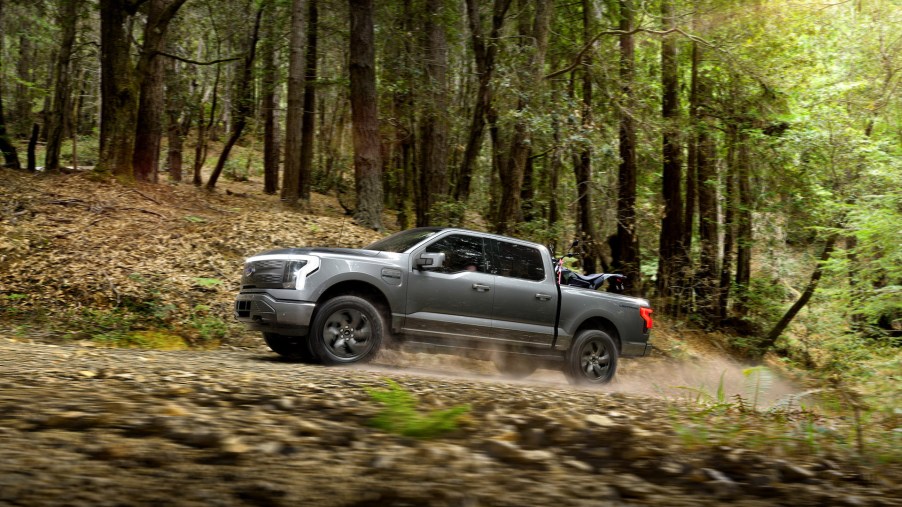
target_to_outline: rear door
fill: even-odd
[[[492,315],[495,281],[495,276],[487,272],[487,263],[483,237],[456,232],[439,238],[412,253],[412,263],[407,294],[407,314],[403,330],[415,334],[450,338],[489,339],[492,329]],[[415,267],[416,259],[423,253],[445,253],[445,261],[442,268],[421,270]]]
[[[553,340],[558,294],[553,281],[550,266],[545,265],[545,258],[536,246],[496,239],[487,239],[496,276],[493,309],[492,338],[500,341],[538,346],[551,346]]]

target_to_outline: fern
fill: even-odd
[[[447,409],[422,412],[418,410],[416,398],[393,380],[385,379],[390,388],[380,390],[366,389],[372,399],[382,405],[382,410],[370,421],[373,426],[388,432],[418,438],[431,438],[455,430],[461,417],[470,410],[469,405],[461,405]]]
[[[763,393],[770,389],[773,384],[773,375],[770,370],[763,366],[750,367],[741,371],[746,379],[746,390],[747,398],[750,398],[752,402],[751,409],[753,411],[757,410],[759,398]]]

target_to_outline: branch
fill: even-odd
[[[204,66],[209,65],[213,65],[221,63],[239,60],[244,57],[234,57],[222,59],[206,62],[202,62],[185,58],[165,52],[160,51],[156,53],[156,54],[174,59],[185,63]]]
[[[666,30],[654,30],[641,28],[637,28],[629,31],[617,30],[606,30],[598,33],[583,46],[574,59],[574,63],[563,69],[554,72],[545,76],[546,79],[550,79],[571,71],[580,65],[585,54],[598,39],[605,35],[632,35],[640,32],[655,35],[664,36],[673,33],[678,33],[691,40],[702,44],[709,47],[714,47],[714,45],[700,37],[690,34],[679,28],[673,28]]]

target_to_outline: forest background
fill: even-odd
[[[587,272],[622,272],[630,278],[630,292],[652,299],[659,314],[689,326],[728,333],[730,349],[754,358],[768,351],[823,375],[866,379],[894,371],[886,381],[897,384],[902,313],[902,113],[899,90],[902,65],[902,8],[897,0],[485,0],[347,0],[0,0],[0,145],[6,167],[43,174],[78,171],[91,186],[111,182],[166,193],[184,183],[215,191],[225,179],[259,181],[258,194],[279,195],[282,208],[303,216],[314,212],[311,195],[332,194],[358,225],[380,232],[429,225],[458,225],[533,239],[563,252],[572,237],[581,239],[578,265]],[[1,295],[8,310],[25,295],[6,287]],[[104,304],[121,305],[118,295]]]

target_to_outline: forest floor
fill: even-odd
[[[82,174],[36,175],[4,170],[0,187],[0,335],[11,358],[33,346],[39,355],[57,356],[49,374],[35,361],[27,362],[46,383],[25,379],[27,371],[2,366],[3,373],[18,372],[0,386],[0,402],[6,403],[0,424],[18,439],[27,439],[29,432],[67,441],[90,436],[58,437],[57,431],[105,432],[111,425],[81,422],[86,416],[64,415],[78,408],[52,402],[32,416],[18,410],[55,390],[93,399],[92,386],[67,381],[101,378],[132,383],[149,351],[111,352],[97,346],[122,345],[161,349],[196,349],[169,357],[202,366],[205,357],[225,364],[219,371],[273,366],[259,362],[269,355],[256,333],[248,333],[231,320],[232,303],[245,256],[275,247],[318,245],[357,247],[374,241],[382,235],[354,225],[335,198],[315,194],[307,210],[287,208],[276,197],[262,195],[259,182],[222,181],[214,193],[187,184],[127,185],[94,182]],[[672,492],[686,505],[745,500],[751,505],[788,504],[900,505],[897,422],[861,422],[798,406],[808,387],[804,379],[775,374],[750,387],[750,380],[761,380],[760,373],[733,359],[724,346],[725,338],[660,318],[653,334],[654,356],[622,362],[616,383],[588,394],[568,386],[560,372],[542,370],[511,392],[489,362],[393,350],[383,352],[369,378],[411,376],[417,389],[431,392],[447,382],[433,378],[438,370],[463,379],[446,401],[467,402],[466,392],[510,392],[503,417],[484,422],[514,445],[492,443],[487,459],[500,461],[492,473],[534,468],[549,471],[547,461],[570,463],[560,472],[590,482],[608,470],[598,456],[620,450],[562,452],[534,439],[555,429],[529,426],[530,399],[551,409],[559,397],[603,397],[605,418],[631,413],[629,420],[646,418],[638,407],[652,405],[662,429],[648,436],[656,441],[636,458],[614,459],[616,473],[640,485],[616,490],[615,479],[603,480],[601,504],[654,504]],[[356,500],[335,496],[333,505],[422,504],[447,505],[522,505],[591,503],[591,498],[565,495],[560,488],[526,502],[498,497],[504,489],[476,487],[471,495],[417,496],[402,487],[380,500],[362,492]],[[411,481],[435,479],[433,465],[464,452],[468,460],[486,444],[468,437],[467,443],[455,442],[434,449],[402,439],[388,443],[410,453],[411,463],[426,459],[428,476],[410,475]],[[284,499],[320,501],[291,489],[284,490],[263,477],[235,489],[236,502],[277,505]],[[575,446],[579,436],[596,430],[583,419],[597,412],[583,401],[571,406],[579,418],[564,447]],[[60,366],[82,356],[111,364],[122,361],[123,378],[97,374],[103,366]],[[319,368],[291,364],[278,375],[309,375],[313,384],[330,375]],[[0,504],[54,504],[63,497],[0,497]],[[22,449],[11,448],[17,463],[49,472],[48,465]],[[215,440],[210,451],[234,466],[231,439]],[[364,464],[392,460],[371,449],[347,474],[359,474]],[[325,428],[347,414],[353,428],[361,417],[339,411],[315,423]],[[689,463],[680,456],[691,449],[719,459]],[[222,392],[242,391],[240,375],[229,373]],[[168,396],[161,392],[150,405],[128,409],[150,413]],[[69,459],[97,459],[76,444]],[[181,450],[181,431],[165,425],[160,431],[180,433],[167,444]],[[529,473],[510,488],[540,486]],[[10,468],[0,468],[0,491],[13,479]],[[96,450],[116,468],[118,443],[112,451]],[[329,397],[327,382],[304,405]],[[335,462],[343,444],[322,455],[326,464]],[[261,400],[281,397],[271,386],[260,392]],[[754,457],[747,470],[739,470],[740,455]],[[172,455],[195,461],[208,458],[172,451]],[[87,412],[101,411],[106,401],[99,399]],[[321,438],[314,445],[329,448],[329,439]],[[185,366],[186,378],[201,374]],[[244,457],[251,447],[236,444]],[[36,472],[35,487],[45,476]],[[158,424],[157,418],[136,425]],[[150,384],[141,390],[164,389]]]

